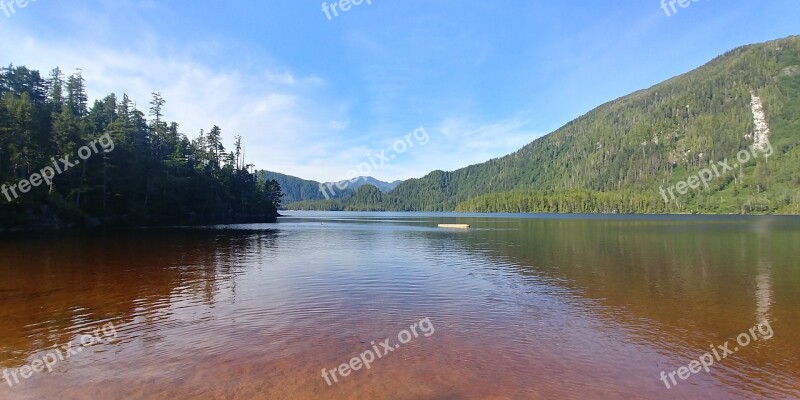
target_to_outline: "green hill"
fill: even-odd
[[[300,201],[309,200],[324,200],[325,198],[319,187],[320,183],[315,181],[307,180],[292,176],[269,171],[257,171],[259,181],[265,181],[274,180],[279,183],[283,194],[282,200],[282,204],[288,204]],[[348,196],[352,194],[352,190],[345,190],[341,192],[341,196]]]
[[[289,204],[304,201],[311,201],[326,200],[325,193],[331,198],[346,198],[354,194],[357,189],[363,186],[368,185],[374,186],[384,193],[396,188],[402,181],[388,182],[384,182],[371,177],[359,177],[355,182],[347,181],[342,181],[339,185],[345,189],[339,189],[335,183],[324,183],[323,189],[320,188],[320,183],[316,181],[306,180],[296,177],[275,172],[263,170],[264,171],[256,171],[260,181],[266,182],[274,180],[279,184],[283,192],[282,203]]]
[[[526,212],[771,213],[800,213],[800,179],[797,175],[800,163],[800,37],[795,36],[770,42],[742,47],[729,52],[695,70],[652,87],[604,104],[552,133],[533,142],[512,154],[451,172],[435,171],[422,178],[405,181],[387,195],[359,197],[333,201],[293,204],[292,208],[335,209],[349,210],[364,209],[433,211]],[[719,166],[706,187],[693,178],[689,183],[697,187],[686,189],[679,182],[700,174]],[[760,126],[753,106],[763,103],[766,126]],[[747,162],[737,163],[737,153],[755,147]],[[738,165],[731,170],[718,165],[727,161],[728,166]],[[363,203],[374,196],[374,203]]]

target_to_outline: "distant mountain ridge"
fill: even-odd
[[[737,48],[692,71],[602,105],[512,154],[451,172],[435,171],[422,178],[405,181],[387,194],[361,187],[348,198],[292,204],[292,208],[334,210],[473,211],[488,212],[605,212],[654,213],[800,213],[800,105],[800,36]],[[733,168],[728,174],[714,177],[709,186],[666,201],[659,191],[682,183],[710,165],[736,159],[737,154],[764,140],[762,123],[768,125],[770,143],[775,152],[768,160],[762,156]],[[763,105],[763,121],[756,118],[755,102]]]
[[[402,180],[398,180],[391,182],[386,182],[378,180],[372,177],[360,177],[359,180],[349,185],[355,190],[364,185],[371,185],[377,187],[382,193],[387,193],[393,190],[403,182]]]
[[[280,184],[283,194],[282,202],[283,206],[293,203],[305,201],[323,200],[327,199],[323,191],[326,191],[330,198],[340,198],[350,196],[358,189],[365,185],[372,185],[382,192],[387,193],[397,187],[402,181],[387,182],[381,181],[373,177],[359,177],[355,182],[343,181],[338,183],[322,183],[323,190],[322,191],[320,182],[315,181],[270,171],[263,170],[258,172],[259,180],[275,180]]]

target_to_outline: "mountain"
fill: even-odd
[[[383,193],[387,193],[397,187],[403,181],[386,182],[378,180],[372,177],[359,177],[355,182],[345,181],[338,183],[324,183],[321,190],[320,183],[316,181],[306,180],[296,177],[275,172],[267,171],[258,171],[259,181],[265,181],[274,180],[279,183],[283,193],[282,204],[286,205],[303,201],[326,200],[325,192],[331,198],[339,198],[351,196],[357,189],[365,185],[370,185],[375,187]]]
[[[274,180],[278,182],[281,188],[283,194],[282,201],[284,205],[300,201],[315,200],[325,200],[325,197],[320,189],[320,183],[315,181],[307,180],[292,176],[270,171],[258,171],[259,181],[265,181]],[[340,191],[340,195],[349,195],[354,192],[351,190]]]
[[[387,193],[399,186],[403,181],[399,180],[392,182],[386,182],[378,180],[372,177],[359,177],[359,180],[352,184],[352,189],[357,189],[364,185],[370,185],[374,186],[384,193]]]
[[[357,190],[349,199],[293,204],[295,208],[356,210],[363,209],[432,211],[565,212],[716,213],[800,213],[800,147],[800,36],[737,48],[690,72],[600,106],[550,134],[536,140],[512,154],[451,172],[435,171],[422,178],[405,181],[388,194]]]

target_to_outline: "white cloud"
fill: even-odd
[[[526,128],[528,122],[519,116],[494,123],[479,123],[463,118],[447,118],[439,124],[423,127],[428,134],[429,139],[426,145],[412,136],[409,140],[416,144],[372,172],[372,176],[385,181],[402,180],[410,178],[419,178],[435,170],[443,170],[450,171],[479,163],[514,152],[544,134]],[[390,148],[395,141],[404,140],[405,134],[377,135],[385,139],[371,147],[361,146],[351,148],[343,157],[351,161],[336,178],[344,178],[348,170],[354,169],[361,163],[369,161],[369,155],[373,155],[385,148],[387,156],[394,153]],[[412,127],[408,132],[413,131],[417,127]]]
[[[258,167],[318,181],[334,181],[346,176],[347,172],[368,160],[369,155],[389,147],[395,141],[425,122],[399,129],[390,125],[372,129],[354,128],[353,119],[362,123],[364,115],[353,115],[349,102],[330,95],[325,80],[318,76],[299,76],[287,68],[265,68],[254,71],[211,66],[190,56],[168,52],[170,47],[148,34],[145,48],[140,50],[118,49],[99,46],[88,47],[81,43],[55,39],[47,41],[17,32],[6,26],[0,32],[22,40],[0,42],[0,51],[16,64],[38,69],[44,74],[57,65],[68,74],[81,67],[92,100],[101,98],[110,93],[128,94],[140,110],[147,113],[152,92],[160,92],[167,102],[164,108],[165,119],[180,123],[181,130],[191,138],[196,137],[200,129],[208,130],[215,124],[222,128],[226,145],[230,146],[235,135],[243,135],[247,160]],[[498,122],[477,122],[467,118],[453,117],[425,126],[431,137],[426,146],[416,146],[372,173],[376,178],[388,181],[422,176],[435,169],[453,170],[515,151],[541,134],[525,129],[527,122],[522,118],[512,118]],[[199,41],[192,44],[194,49],[203,49],[203,58],[213,58],[217,46]]]
[[[324,154],[327,146],[336,147],[334,136],[328,133],[341,128],[328,125],[339,117],[315,100],[323,94],[314,91],[323,87],[323,81],[317,77],[298,78],[286,71],[265,71],[256,74],[234,70],[219,71],[187,58],[164,56],[151,52],[133,52],[96,47],[79,49],[64,43],[46,43],[29,36],[13,44],[0,44],[0,51],[17,64],[40,70],[45,76],[51,68],[58,66],[68,75],[78,68],[82,70],[91,100],[99,99],[110,93],[116,93],[120,97],[126,92],[139,109],[147,113],[152,92],[160,92],[167,101],[163,111],[167,119],[181,123],[181,131],[194,138],[201,129],[209,130],[214,124],[221,126],[227,143],[231,143],[234,135],[243,135],[249,161],[261,168],[283,171],[292,170],[307,176],[314,174],[319,166],[309,161]]]

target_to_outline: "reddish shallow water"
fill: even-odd
[[[490,216],[450,218],[420,214],[352,214],[302,213],[277,225],[243,226],[233,229],[141,230],[121,233],[4,238],[0,247],[0,370],[16,371],[97,327],[113,324],[114,334],[26,379],[0,379],[0,399],[302,399],[785,398],[800,398],[800,265],[800,220],[792,218],[499,218]],[[736,344],[736,336],[767,320],[771,333],[713,364],[708,372],[696,373],[669,390],[658,376],[688,365],[715,345]],[[328,386],[322,375],[387,339],[398,345],[398,333],[428,317],[431,329],[357,371]],[[432,229],[439,222],[470,223],[474,228],[464,232]]]

